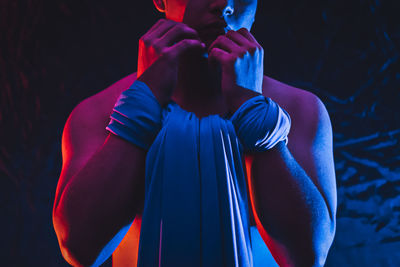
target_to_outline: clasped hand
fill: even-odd
[[[212,64],[216,62],[220,64],[222,70],[221,85],[223,94],[229,97],[232,93],[236,94],[235,90],[241,90],[238,88],[242,87],[262,94],[263,68],[263,49],[250,32],[246,28],[242,28],[237,31],[230,30],[224,35],[218,36],[216,40],[212,43],[208,49],[209,57],[209,62]]]
[[[201,41],[196,31],[185,24],[166,19],[160,19],[147,33],[140,38],[139,45],[138,68],[138,80],[146,83],[151,89],[161,105],[167,103],[177,80],[177,63],[180,57],[185,56],[187,51],[204,50],[205,46]],[[209,57],[208,58],[210,66],[220,66],[221,70],[221,86],[222,92],[227,102],[231,102],[232,110],[239,106],[246,98],[262,93],[263,69],[263,49],[247,29],[243,28],[236,31],[230,30],[226,34],[218,36],[214,42],[208,48]]]

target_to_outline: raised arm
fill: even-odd
[[[332,243],[335,231],[336,201],[336,187],[332,147],[332,130],[328,114],[322,102],[315,95],[307,94],[301,101],[296,114],[292,114],[292,131],[289,135],[289,142],[288,147],[282,142],[271,150],[253,154],[248,162],[251,169],[253,208],[255,209],[257,226],[264,240],[280,266],[322,266],[326,259],[328,251]]]
[[[332,146],[332,130],[328,114],[323,104],[315,95],[304,92],[300,94],[286,94],[292,99],[291,110],[286,110],[292,118],[292,125],[289,137],[289,148],[282,142],[271,149],[262,152],[254,153],[251,167],[253,194],[252,198],[258,221],[258,228],[262,234],[264,240],[271,249],[273,255],[281,266],[322,266],[325,260],[335,232],[336,190]],[[230,30],[224,35],[218,37],[209,47],[209,61],[219,63],[222,71],[221,87],[230,110],[233,114],[246,101],[262,93],[263,85],[263,48],[246,28],[242,28],[236,31]],[[258,128],[256,127],[249,132],[249,136]],[[261,118],[266,114],[261,114]]]
[[[105,136],[106,131],[104,122],[106,118],[93,119],[100,108],[96,102],[89,105],[85,102],[78,106],[72,113],[66,124],[63,135],[63,166],[57,190],[53,213],[53,222],[63,256],[71,264],[75,266],[98,266],[110,256],[126,234],[136,214],[142,211],[144,196],[145,162],[146,151],[149,147],[139,146],[124,140],[137,140],[137,136],[128,136],[132,133],[131,128],[124,132],[134,122],[130,119],[144,119],[140,114],[145,110],[135,110],[135,103],[141,103],[139,98],[128,99],[129,95],[124,95],[122,102],[126,101],[123,109],[113,113],[123,117],[126,124],[120,122],[113,117],[115,123],[121,126],[115,131],[116,127],[107,128],[114,133]],[[199,40],[196,31],[183,24],[164,19],[160,19],[139,41],[138,74],[138,81],[146,83],[159,104],[163,106],[168,102],[176,81],[178,62],[179,57],[189,51],[201,51],[205,48]],[[139,126],[138,130],[142,136],[149,136]],[[123,140],[115,135],[124,136]],[[138,122],[138,126],[146,124]]]

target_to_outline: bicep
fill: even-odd
[[[62,138],[62,159],[63,159],[61,172],[57,186],[55,199],[54,208],[57,206],[65,187],[73,175],[77,173],[88,161],[102,145],[107,137],[107,133],[104,126],[104,132],[99,132],[97,123],[93,117],[87,115],[91,115],[84,112],[87,107],[85,107],[85,102],[81,102],[71,113],[64,127]]]
[[[324,199],[329,211],[331,218],[334,221],[337,203],[336,198],[336,182],[334,166],[331,122],[327,111],[324,105],[318,97],[313,96],[309,105],[313,109],[308,113],[303,114],[303,119],[297,122],[303,125],[302,129],[296,132],[289,140],[288,148],[295,159],[308,175],[319,191]]]

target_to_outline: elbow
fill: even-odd
[[[320,267],[324,266],[325,263],[327,258],[328,252],[328,250],[327,250],[321,246],[319,246],[321,247],[312,251],[304,258],[304,262],[297,266],[301,266],[307,267],[305,266],[312,267]]]
[[[98,253],[90,252],[90,246],[83,241],[79,234],[75,233],[74,235],[69,223],[63,217],[56,213],[53,213],[53,224],[56,234],[61,252],[64,259],[71,265],[75,267],[94,266]]]
[[[309,252],[310,253],[305,253],[294,266],[303,267],[323,267],[325,264],[327,257],[329,249],[330,248],[326,249],[322,247],[321,248],[315,249]]]
[[[335,234],[336,229],[336,225],[335,220],[330,220],[326,223],[325,227],[321,227],[320,231],[317,231],[311,243],[311,247],[310,252],[307,258],[309,264],[305,265],[299,265],[302,266],[308,266],[317,267],[324,266],[326,260],[331,246],[333,242]]]
[[[300,264],[296,264],[295,266],[300,266],[315,267],[324,266],[326,260],[331,246],[333,242],[336,230],[336,216],[331,216],[327,213],[321,213],[320,216],[316,216],[318,219],[313,223],[309,226],[308,230],[303,238],[304,243],[298,245],[302,245],[304,249],[300,256]]]
[[[71,266],[78,267],[94,266],[95,261],[96,263],[97,255],[99,253],[92,253],[88,251],[88,247],[85,247],[77,241],[71,240],[62,240],[58,239],[61,252],[63,257]]]
[[[311,253],[305,253],[300,257],[296,260],[292,262],[294,263],[289,266],[293,267],[320,267],[324,266],[326,259],[326,258],[324,255],[313,252],[309,252]]]
[[[319,267],[323,267],[325,263],[331,246],[333,242],[336,228],[334,223],[328,225],[324,230],[319,233],[319,236],[315,236],[313,241],[311,242],[308,250],[306,249],[304,254],[299,264],[295,266]]]
[[[68,242],[64,243],[63,243],[59,241],[60,247],[61,252],[63,257],[71,266],[78,267],[94,266],[95,258],[96,257],[90,257],[90,255],[86,253],[83,253],[82,249],[79,247],[68,244]]]
[[[287,263],[289,263],[284,266],[291,267],[323,267],[327,258],[329,248],[328,250],[327,250],[324,245],[315,246],[312,248],[307,248],[306,244],[303,244],[303,247],[297,249],[296,253],[292,253],[291,258],[290,255],[287,259]]]
[[[334,221],[330,221],[328,224],[327,222],[324,228],[322,224],[316,230],[314,227],[315,232],[304,237],[301,239],[302,241],[297,242],[297,248],[293,248],[291,258],[292,260],[289,266],[302,267],[321,267],[325,264],[329,251],[334,239],[335,231],[336,227]]]
[[[327,256],[327,251],[316,249],[307,249],[302,243],[303,247],[299,247],[295,250],[290,251],[286,250],[280,255],[274,255],[274,256],[280,266],[285,267],[320,267],[324,266]]]

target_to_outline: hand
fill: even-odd
[[[210,46],[208,50],[209,54],[209,63],[213,65],[217,63],[220,65],[222,73],[221,76],[221,86],[222,92],[228,103],[231,102],[235,110],[246,100],[262,93],[263,69],[263,60],[264,52],[261,46],[246,28],[242,28],[237,31],[230,30],[224,35],[219,36]]]
[[[156,97],[162,105],[166,103],[171,95],[176,82],[179,58],[189,51],[205,49],[205,45],[201,42],[197,32],[185,24],[166,19],[161,19],[151,27],[149,31],[140,38],[139,43],[138,68],[137,74],[138,80],[147,84],[153,92]]]

